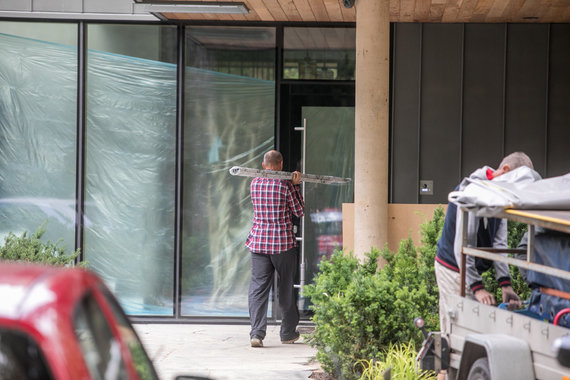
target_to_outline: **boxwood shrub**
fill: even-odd
[[[358,379],[364,368],[356,363],[383,359],[387,348],[398,342],[410,342],[417,347],[423,340],[422,334],[413,324],[414,317],[421,316],[425,318],[427,330],[439,330],[438,307],[438,295],[433,268],[435,245],[440,233],[444,217],[443,208],[435,209],[433,219],[421,225],[422,247],[416,249],[411,238],[402,240],[396,253],[384,248],[381,252],[373,248],[361,263],[353,254],[337,250],[330,259],[320,262],[320,271],[312,284],[305,287],[303,296],[311,298],[315,330],[307,339],[317,350],[317,358],[325,371],[339,379]],[[381,256],[384,266],[378,265]]]

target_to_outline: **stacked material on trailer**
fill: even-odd
[[[475,180],[465,179],[459,191],[450,192],[449,200],[464,209],[471,211],[480,217],[495,217],[507,210],[513,211],[526,210],[540,210],[545,220],[552,218],[567,218],[570,208],[570,173],[562,176],[543,179],[533,170],[522,166],[493,180]],[[528,308],[519,312],[530,316],[562,326],[570,328],[570,280],[547,273],[529,270],[526,275],[526,280],[532,290]],[[537,228],[534,237],[532,262],[538,264],[567,271],[570,271],[570,234],[548,229]]]
[[[450,193],[448,199],[457,205],[482,217],[492,217],[509,208],[533,210],[570,210],[570,173],[561,176],[542,179],[537,172],[527,167],[523,166],[506,173],[492,180],[471,179],[465,178],[460,185],[460,191],[454,191]]]

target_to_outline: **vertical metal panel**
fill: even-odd
[[[467,176],[474,170],[484,165],[489,165],[494,167],[499,164],[503,154],[503,145],[502,136],[503,132],[504,76],[505,24],[466,24],[465,29],[465,35],[463,117],[462,152],[462,169],[461,176]]]
[[[542,172],[545,176],[548,171],[548,108],[549,110],[548,94],[550,90],[550,29],[551,25],[549,23],[546,38],[546,68],[545,72],[544,79],[546,83],[546,90],[544,93],[544,110],[545,108],[544,117],[544,138],[543,142],[544,146],[544,161],[543,165]]]
[[[421,64],[421,24],[413,23],[401,23],[394,26],[393,83],[392,97],[393,107],[392,113],[391,174],[391,203],[417,203],[419,198],[418,193],[419,180],[418,176],[419,158],[419,128],[420,93],[419,95]]]
[[[33,11],[60,12],[76,12],[81,13],[83,9],[83,0],[32,0],[33,7]]]
[[[460,74],[461,79],[460,81],[459,96],[460,96],[459,119],[459,154],[458,158],[459,162],[457,175],[458,179],[461,178],[462,174],[461,170],[463,165],[462,163],[463,153],[463,131],[464,127],[463,125],[464,103],[464,99],[465,63],[465,24],[462,24],[461,37],[461,51]]]
[[[570,37],[570,24],[554,24],[551,26],[550,41],[550,64],[549,97],[548,119],[549,123],[548,130],[547,169],[546,176],[555,176],[565,174],[570,172],[570,150],[569,146],[570,138],[570,53],[569,45]]]
[[[433,195],[420,196],[420,203],[447,203],[447,195],[457,184],[460,164],[461,89],[463,29],[461,24],[424,24],[423,30],[421,95],[420,168],[420,180],[434,180]]]
[[[514,151],[523,151],[529,155],[532,160],[536,170],[544,176],[543,169],[545,165],[545,148],[543,143],[545,139],[546,104],[545,99],[547,84],[546,77],[547,67],[548,25],[508,24],[506,100],[505,141],[505,153],[508,154]]]

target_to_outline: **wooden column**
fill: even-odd
[[[389,63],[390,41],[389,0],[356,0],[356,68],[355,79],[356,83],[355,106],[355,163],[354,252],[357,257],[361,257],[373,247],[382,249],[388,240],[388,195],[389,103]]]

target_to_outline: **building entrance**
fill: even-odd
[[[353,178],[354,168],[354,107],[353,86],[313,85],[290,85],[288,89],[289,98],[282,102],[288,114],[284,130],[280,135],[282,141],[288,141],[288,147],[278,147],[289,154],[291,158],[285,160],[291,163],[291,170],[304,170],[304,173]],[[311,183],[302,183],[305,200],[305,215],[300,224],[300,269],[298,286],[311,283],[318,272],[320,261],[331,256],[336,248],[342,248],[342,203],[353,203],[353,183],[340,185],[336,184],[330,185]],[[299,294],[299,310],[304,318],[311,317],[310,301],[304,298],[301,290]]]

